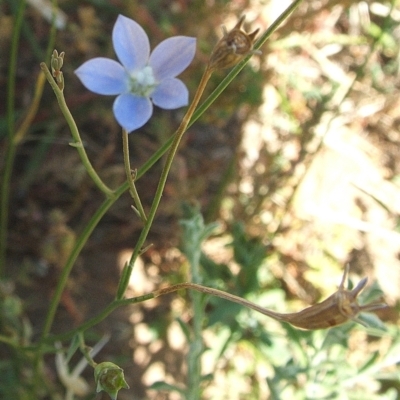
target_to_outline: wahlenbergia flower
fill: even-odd
[[[157,46],[150,55],[150,46],[148,37],[142,27],[134,21],[126,17],[119,15],[113,29],[112,38],[115,51],[120,63],[110,59],[101,57],[90,60],[81,65],[75,72],[85,87],[96,93],[104,95],[118,95],[114,102],[113,107],[114,116],[118,122],[126,131],[130,132],[143,126],[151,117],[153,110],[153,104],[164,109],[173,109],[188,105],[188,91],[184,83],[175,77],[185,70],[194,58],[196,47],[196,39],[191,37],[177,36],[166,39]]]

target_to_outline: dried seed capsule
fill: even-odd
[[[309,307],[301,311],[294,313],[282,314],[266,309],[260,307],[259,311],[268,316],[277,320],[287,322],[299,328],[310,330],[323,329],[337,326],[352,320],[363,325],[365,324],[357,317],[359,313],[364,312],[372,311],[387,307],[386,303],[376,302],[364,305],[360,305],[357,300],[359,294],[367,284],[367,278],[363,278],[352,290],[345,290],[344,285],[349,272],[349,267],[347,264],[338,290],[322,302]]]
[[[223,36],[217,44],[212,52],[208,66],[210,70],[223,69],[232,67],[242,60],[247,55],[258,52],[253,50],[254,41],[259,29],[256,30],[249,34],[242,30],[241,27],[246,16],[242,16],[233,29],[228,32],[224,26],[223,29]]]

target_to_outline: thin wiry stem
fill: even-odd
[[[130,193],[135,203],[135,207],[134,209],[144,223],[147,221],[147,218],[138,193],[134,181],[138,172],[134,172],[134,176],[132,176],[133,172],[131,169],[129,155],[129,145],[128,132],[124,129],[122,130],[123,146],[123,151],[125,171],[129,188]]]
[[[136,245],[133,253],[126,267],[126,270],[124,274],[125,279],[121,279],[119,288],[117,294],[117,300],[123,297],[129,282],[129,278],[136,260],[139,255],[146,240],[151,227],[162,196],[171,166],[182,138],[185,132],[207,84],[213,72],[207,67],[202,77],[193,99],[181,123],[174,136],[174,138],[168,153],[166,161],[160,177],[152,205],[148,214],[146,223],[141,233]]]
[[[76,148],[83,164],[88,174],[99,189],[108,197],[113,197],[114,193],[101,179],[92,165],[88,157],[82,141],[80,135],[78,128],[72,115],[66,103],[63,92],[58,86],[50,72],[46,64],[42,62],[40,66],[52,88],[58,101],[60,108],[69,127],[74,140],[74,142],[70,145]]]

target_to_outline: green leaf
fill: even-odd
[[[377,359],[378,359],[379,355],[378,351],[375,351],[360,368],[359,371],[360,374],[366,372],[371,366],[372,368],[374,364]]]
[[[68,349],[68,351],[66,355],[66,361],[68,364],[75,352],[76,352],[80,345],[80,336],[83,334],[81,333],[77,333],[77,334],[73,336],[72,340]]]
[[[154,382],[149,388],[149,389],[156,390],[162,390],[172,392],[177,392],[183,395],[185,395],[185,390],[182,389],[175,385],[169,384],[163,381],[156,381],[158,382]]]
[[[125,291],[125,289],[128,285],[129,279],[130,279],[130,275],[129,271],[128,264],[126,263],[123,268],[122,271],[116,297],[117,299],[121,299],[124,295]]]
[[[369,328],[375,329],[379,331],[383,331],[386,332],[387,330],[385,324],[381,321],[377,315],[370,313],[362,313],[356,318],[359,320]]]
[[[190,343],[190,342],[192,338],[190,330],[188,326],[182,319],[178,317],[176,320],[181,328],[181,329],[185,336],[186,340]]]

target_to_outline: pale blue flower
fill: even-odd
[[[115,51],[120,63],[111,59],[99,57],[86,62],[74,71],[85,87],[96,93],[104,95],[118,95],[113,104],[113,112],[118,123],[126,130],[130,132],[143,126],[151,117],[153,110],[153,104],[164,109],[173,109],[188,105],[188,91],[184,83],[175,77],[185,70],[194,58],[196,47],[196,39],[191,37],[177,36],[166,39],[157,46],[150,55],[150,46],[148,37],[142,27],[134,21],[126,17],[119,15],[113,29],[112,38]]]

